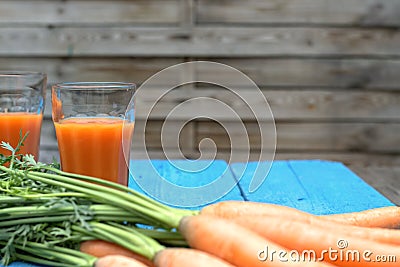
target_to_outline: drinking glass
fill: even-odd
[[[105,82],[101,83],[91,82],[77,82],[73,83],[62,83],[52,86],[52,116],[57,138],[61,167],[64,171],[96,177],[126,185],[128,181],[128,162],[135,118],[133,105],[128,106],[131,99],[134,95],[136,87],[134,83],[127,83]]]
[[[40,137],[47,83],[47,74],[36,72],[12,71],[0,71],[0,141],[8,142],[15,149],[22,136],[28,135],[18,153],[23,154],[32,154],[37,161],[39,154]],[[0,153],[4,155],[11,155],[10,151],[0,147]]]

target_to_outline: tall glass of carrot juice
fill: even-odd
[[[22,136],[28,135],[18,153],[21,154],[30,154],[34,156],[37,161],[39,154],[40,136],[44,107],[47,82],[47,74],[35,72],[11,71],[0,71],[0,140],[10,144],[15,149]],[[0,153],[7,156],[12,153],[4,148],[0,148]]]
[[[78,82],[74,83],[62,83],[52,86],[52,116],[56,132],[62,170],[69,172],[97,177],[124,185],[128,184],[128,166],[131,141],[134,127],[134,107],[130,105],[131,112],[127,110],[130,101],[133,97],[136,87],[134,83],[120,83],[108,82],[104,83],[86,82]]]

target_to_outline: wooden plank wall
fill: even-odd
[[[63,81],[133,81],[139,85],[156,72],[174,64],[198,60],[206,60],[224,63],[240,70],[254,80],[268,100],[275,118],[277,133],[277,159],[316,158],[342,161],[348,164],[393,165],[400,163],[400,0],[247,0],[116,0],[2,0],[0,4],[0,69],[17,69],[45,71],[49,76],[49,85]],[[146,128],[146,144],[153,157],[164,157],[161,145],[161,129],[166,116],[177,105],[194,97],[211,97],[234,107],[245,123],[251,145],[251,159],[257,159],[261,146],[258,126],[245,103],[241,102],[226,90],[209,85],[195,84],[176,89],[161,99],[150,115]],[[183,129],[178,139],[185,156],[195,158],[199,156],[199,142],[205,138],[213,138],[218,148],[218,157],[228,159],[231,151],[231,145],[223,125],[239,123],[229,116],[220,118],[220,123],[202,119],[192,120],[193,112],[177,114],[169,123]],[[155,102],[160,91],[189,77],[205,80],[217,76],[225,77],[241,89],[241,93],[252,99],[250,106],[257,108],[262,104],[257,93],[239,82],[235,78],[211,68],[191,68],[162,79],[159,85],[137,100],[137,125],[143,124],[146,116],[143,111]],[[51,108],[48,102],[42,135],[41,159],[46,161],[57,154],[57,146],[50,114]],[[163,144],[169,155],[178,156],[179,152],[173,146],[177,138],[174,134],[166,132]],[[213,151],[212,142],[202,142],[203,152]],[[135,140],[140,140],[140,133],[135,133]],[[246,154],[246,146],[238,147]]]

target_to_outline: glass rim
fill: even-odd
[[[8,70],[0,70],[0,78],[3,77],[20,77],[39,76],[44,78],[47,77],[47,74],[43,72],[29,71]]]
[[[125,82],[64,82],[60,83],[57,83],[52,86],[53,89],[70,90],[121,90],[136,89],[136,85],[135,83]]]

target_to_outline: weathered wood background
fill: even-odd
[[[156,72],[177,63],[199,60],[208,60],[227,64],[247,74],[261,89],[269,102],[276,121],[277,135],[276,159],[316,158],[341,161],[350,164],[375,165],[397,165],[400,161],[400,0],[218,0],[98,0],[1,0],[0,5],[0,69],[38,70],[48,73],[49,85],[63,81],[132,81],[139,85]],[[153,157],[163,157],[160,134],[163,121],[172,108],[193,97],[202,96],[215,98],[235,108],[243,117],[251,145],[251,158],[257,158],[261,147],[257,122],[246,113],[247,107],[226,91],[216,87],[195,84],[174,90],[158,102],[147,123],[146,145]],[[177,115],[170,123],[183,127],[179,140],[184,155],[194,158],[199,157],[199,142],[205,138],[213,138],[218,148],[218,157],[229,159],[231,145],[222,125],[239,123],[228,116],[220,118],[221,124],[206,120],[191,120],[190,113]],[[159,87],[148,91],[145,97],[137,100],[137,124],[144,123],[143,108],[154,103],[156,97],[164,87],[178,83],[185,77],[204,78],[226,74],[210,69],[193,68],[161,81]],[[50,102],[48,102],[42,135],[41,159],[45,161],[58,156],[55,136],[51,118]],[[170,145],[177,137],[166,133],[164,145],[172,156],[180,154]],[[252,108],[260,104],[256,93],[243,86],[242,92],[253,99]],[[204,151],[213,149],[209,142],[204,142]],[[135,140],[140,138],[136,132]]]

